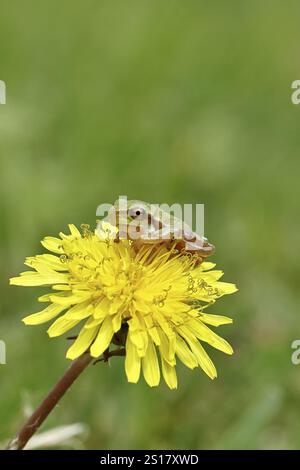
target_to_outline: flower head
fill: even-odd
[[[223,271],[213,270],[214,264],[205,262],[196,267],[194,257],[179,254],[160,245],[144,245],[137,251],[130,240],[112,241],[111,232],[117,229],[106,224],[97,234],[91,233],[85,225],[82,233],[73,225],[69,225],[70,235],[60,234],[60,238],[46,237],[41,244],[52,253],[27,258],[24,264],[34,269],[11,279],[11,284],[26,286],[51,286],[53,290],[37,299],[48,304],[44,309],[22,319],[26,325],[36,325],[55,319],[47,331],[50,337],[60,336],[80,324],[79,334],[67,352],[67,357],[73,360],[88,350],[94,358],[100,357],[118,337],[123,337],[126,351],[125,366],[128,381],[136,383],[139,379],[141,370],[147,383],[151,386],[159,385],[161,372],[169,388],[177,388],[176,360],[180,359],[190,369],[200,366],[212,380],[217,374],[215,367],[202,345],[206,343],[228,354],[232,354],[232,347],[208,327],[232,323],[231,318],[206,313],[206,307],[212,305],[219,297],[237,291],[235,285],[219,281]]]

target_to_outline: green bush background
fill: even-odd
[[[291,341],[300,338],[299,309],[299,130],[300,108],[291,103],[291,82],[299,78],[299,2],[293,1],[169,1],[121,0],[113,1],[28,0],[24,2],[2,2],[0,18],[0,78],[7,83],[7,104],[0,107],[0,121],[1,307],[0,337],[7,344],[7,365],[0,366],[0,440],[5,441],[22,421],[24,409],[34,407],[67,366],[65,338],[48,340],[44,327],[24,327],[20,320],[25,314],[37,311],[36,296],[44,289],[8,287],[8,279],[22,270],[25,256],[43,252],[38,240],[47,235],[55,235],[70,222],[94,224],[96,206],[103,202],[112,202],[121,194],[153,202],[206,203],[206,235],[218,247],[214,260],[225,272],[225,279],[239,284],[239,293],[221,300],[213,312],[232,315],[235,324],[220,328],[220,333],[234,345],[236,355],[228,357],[217,351],[209,350],[220,374],[213,383],[201,372],[178,367],[179,389],[173,393],[163,384],[157,389],[149,389],[142,380],[138,385],[127,384],[122,359],[112,360],[110,368],[100,364],[90,368],[71,390],[44,425],[43,430],[75,422],[85,422],[89,428],[89,435],[75,444],[77,448],[296,448],[300,446],[299,398],[300,394],[300,367],[291,364]]]

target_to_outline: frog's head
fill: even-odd
[[[137,219],[142,220],[148,220],[149,217],[151,212],[151,208],[150,204],[137,200],[131,200],[127,202],[127,219],[129,222]]]
[[[150,204],[137,200],[129,200],[120,198],[115,202],[113,206],[109,209],[107,217],[107,221],[111,224],[118,227],[120,237],[126,237],[127,232],[129,224],[136,220],[140,223],[142,222],[149,223],[151,218],[150,214],[151,210]]]
[[[142,201],[136,200],[131,200],[127,201],[126,199],[118,199],[111,208],[108,213],[108,221],[113,224],[114,221],[116,221],[116,224],[123,223],[127,222],[128,223],[136,219],[142,220],[147,217],[151,209],[150,205]]]

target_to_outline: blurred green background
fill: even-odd
[[[113,359],[109,368],[99,364],[85,372],[44,425],[42,430],[76,422],[85,422],[90,431],[73,445],[78,448],[300,448],[300,367],[291,363],[291,341],[300,338],[299,309],[300,264],[298,243],[299,235],[300,108],[291,103],[291,82],[300,78],[299,59],[299,22],[300,6],[298,1],[175,1],[118,0],[113,2],[95,0],[2,2],[0,18],[0,78],[7,84],[7,105],[0,105],[0,115],[1,305],[0,338],[7,344],[7,365],[0,366],[0,440],[4,442],[16,431],[27,409],[35,406],[69,364],[64,355],[68,344],[64,338],[48,340],[45,327],[24,327],[20,320],[25,314],[37,311],[36,295],[46,290],[8,287],[8,278],[22,271],[24,257],[42,252],[39,240],[46,235],[55,235],[70,222],[94,224],[96,207],[103,202],[112,202],[121,194],[152,202],[205,203],[206,234],[218,248],[213,260],[225,271],[225,280],[238,283],[239,293],[219,301],[213,312],[231,315],[235,323],[218,331],[233,344],[236,353],[231,358],[207,347],[218,369],[219,377],[213,383],[201,372],[178,366],[179,390],[171,392],[163,383],[158,389],[150,389],[142,379],[138,385],[127,384],[122,358]]]

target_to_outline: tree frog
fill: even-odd
[[[118,199],[115,203],[109,210],[105,221],[118,228],[118,234],[115,239],[129,239],[133,241],[137,247],[143,244],[164,244],[170,247],[171,243],[174,248],[180,251],[194,254],[198,259],[198,263],[201,263],[202,259],[214,253],[215,248],[206,238],[199,235],[192,231],[191,227],[182,220],[161,209],[159,205],[151,204],[137,200]]]

